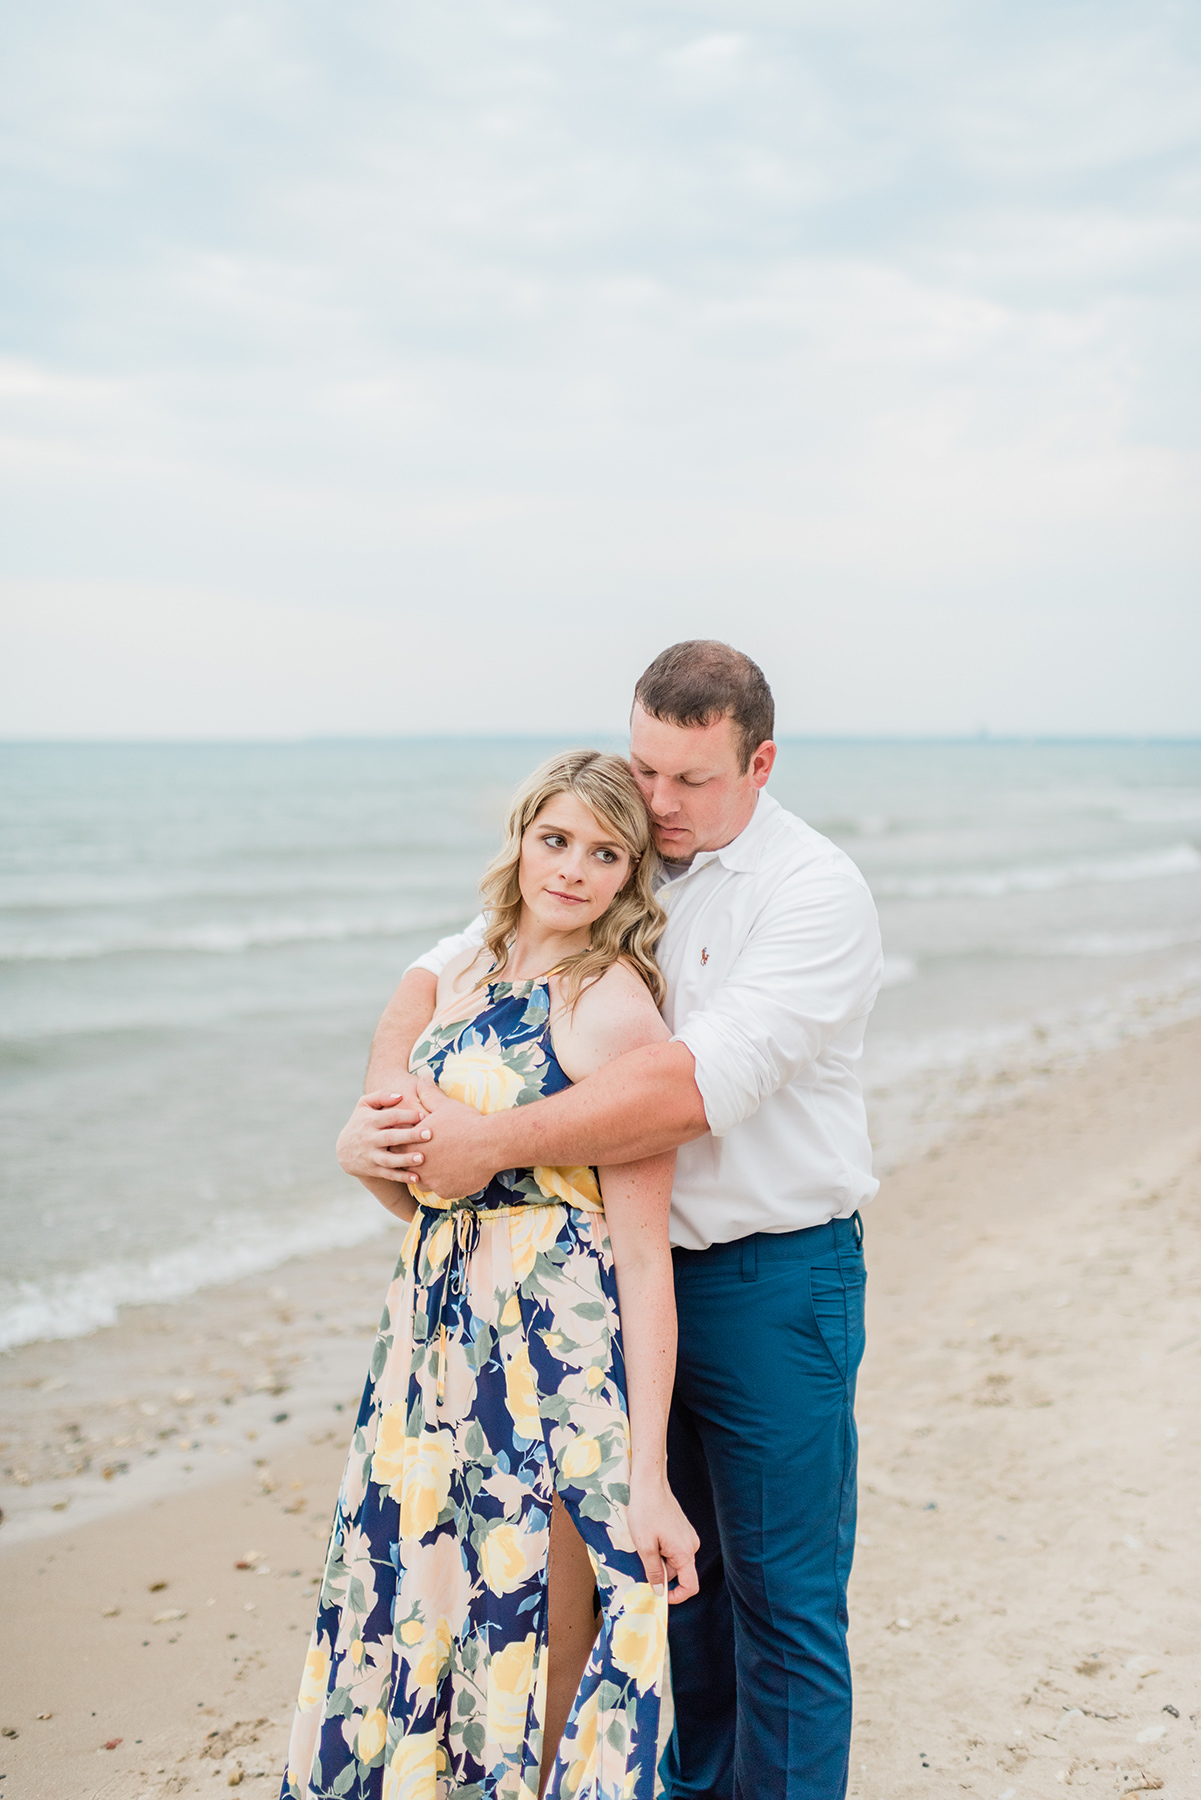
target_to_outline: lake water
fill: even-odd
[[[95,1330],[123,1304],[178,1295],[381,1229],[382,1213],[335,1165],[332,1142],[358,1091],[372,1025],[407,962],[436,936],[468,919],[512,786],[557,743],[508,739],[227,746],[0,746],[0,1156],[3,1168],[0,1345]],[[770,791],[846,848],[868,877],[880,907],[888,962],[864,1068],[880,1164],[885,1166],[1008,1083],[1152,1025],[1201,1010],[1201,744],[871,743],[785,742]]]

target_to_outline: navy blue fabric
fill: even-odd
[[[662,1767],[670,1800],[841,1800],[846,1793],[851,1717],[846,1597],[855,1532],[857,1440],[853,1412],[856,1377],[863,1350],[865,1273],[858,1217],[791,1234],[759,1234],[699,1252],[674,1251],[680,1353],[668,1438],[669,1470],[674,1491],[701,1537],[699,1595],[670,1610],[670,1642],[677,1724]]]

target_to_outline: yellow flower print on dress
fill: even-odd
[[[602,1460],[602,1449],[596,1438],[588,1436],[578,1436],[564,1448],[558,1459],[559,1467],[565,1478],[572,1481],[577,1481],[594,1473],[599,1467]]]
[[[410,1684],[413,1689],[426,1690],[431,1696],[436,1690],[439,1679],[450,1661],[451,1635],[448,1623],[440,1619],[433,1635],[422,1647],[410,1664]]]
[[[602,1210],[601,1196],[593,1170],[586,1166],[558,1167],[536,1166],[533,1170],[534,1180],[547,1198],[560,1200],[564,1203],[588,1209]]]
[[[493,1594],[501,1595],[515,1591],[525,1580],[527,1561],[521,1533],[515,1525],[502,1522],[488,1531],[480,1547],[479,1554],[480,1571],[487,1586]]]
[[[439,1222],[427,1241],[426,1253],[431,1273],[441,1268],[451,1251],[454,1242],[456,1226],[453,1217],[448,1217]]]
[[[516,1592],[543,1563],[547,1553],[547,1539],[545,1531],[528,1532],[511,1523],[503,1522],[491,1527],[484,1537],[479,1550],[479,1566],[485,1583],[492,1593],[498,1596]]]
[[[573,1725],[569,1725],[564,1737],[563,1750],[568,1759],[568,1788],[574,1793],[584,1789],[595,1773],[595,1761],[598,1730],[599,1688],[590,1695],[580,1708]]]
[[[634,1678],[641,1694],[661,1681],[667,1638],[667,1601],[665,1593],[657,1596],[649,1583],[637,1583],[622,1596],[620,1616],[613,1630],[613,1658],[619,1668]]]
[[[384,1747],[387,1736],[387,1715],[381,1708],[375,1708],[365,1715],[356,1732],[355,1753],[361,1762],[371,1763]]]
[[[371,1461],[371,1479],[388,1490],[392,1499],[399,1499],[403,1481],[406,1454],[405,1413],[402,1404],[395,1403],[386,1407],[379,1418],[375,1447]]]
[[[493,1655],[488,1669],[487,1686],[487,1729],[505,1751],[515,1749],[522,1741],[533,1680],[535,1637],[532,1633],[520,1642],[510,1643]]]
[[[527,1350],[524,1346],[511,1356],[506,1364],[505,1377],[507,1405],[515,1429],[520,1436],[530,1441],[541,1438],[542,1428],[534,1373]]]
[[[401,1538],[421,1538],[433,1528],[447,1503],[455,1465],[454,1442],[448,1431],[434,1434],[424,1432],[419,1439],[406,1438],[399,1525]]]
[[[430,1731],[405,1736],[397,1744],[385,1768],[381,1800],[436,1800],[438,1749],[436,1733]]]
[[[514,1216],[510,1229],[510,1237],[514,1277],[519,1282],[524,1281],[532,1271],[538,1254],[550,1249],[556,1241],[561,1227],[561,1215],[557,1207],[529,1205],[519,1214]]]
[[[319,1639],[311,1645],[307,1655],[299,1695],[298,1706],[301,1711],[306,1711],[324,1701],[331,1660],[331,1653],[328,1639]]]
[[[524,1077],[511,1067],[498,1052],[476,1045],[470,1049],[447,1055],[443,1061],[437,1084],[451,1098],[473,1107],[485,1115],[511,1108],[525,1085]]]

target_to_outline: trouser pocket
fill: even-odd
[[[863,1354],[864,1344],[864,1319],[865,1275],[862,1268],[848,1270],[839,1264],[812,1264],[808,1268],[810,1306],[815,1327],[841,1378],[847,1382],[853,1381]]]

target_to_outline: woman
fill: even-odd
[[[387,1301],[344,1478],[289,1751],[285,1800],[351,1795],[356,1800],[534,1800],[535,1795],[651,1800],[667,1731],[666,1605],[696,1591],[696,1537],[666,1484],[665,1430],[675,1358],[675,1319],[667,1220],[674,1157],[623,1167],[507,1170],[466,1200],[372,1182],[372,1192],[411,1221]],[[668,1035],[656,1008],[664,986],[652,954],[665,920],[652,891],[654,860],[645,806],[624,762],[581,750],[546,762],[517,795],[503,848],[482,882],[489,927],[483,950],[465,952],[439,979],[434,1016],[410,1059],[452,1097],[488,1113],[543,1096],[585,1077],[613,1056]],[[575,1527],[587,1548],[602,1620],[580,1680],[547,1574],[557,1502],[555,1569],[570,1569]],[[574,1628],[586,1651],[595,1629]]]

